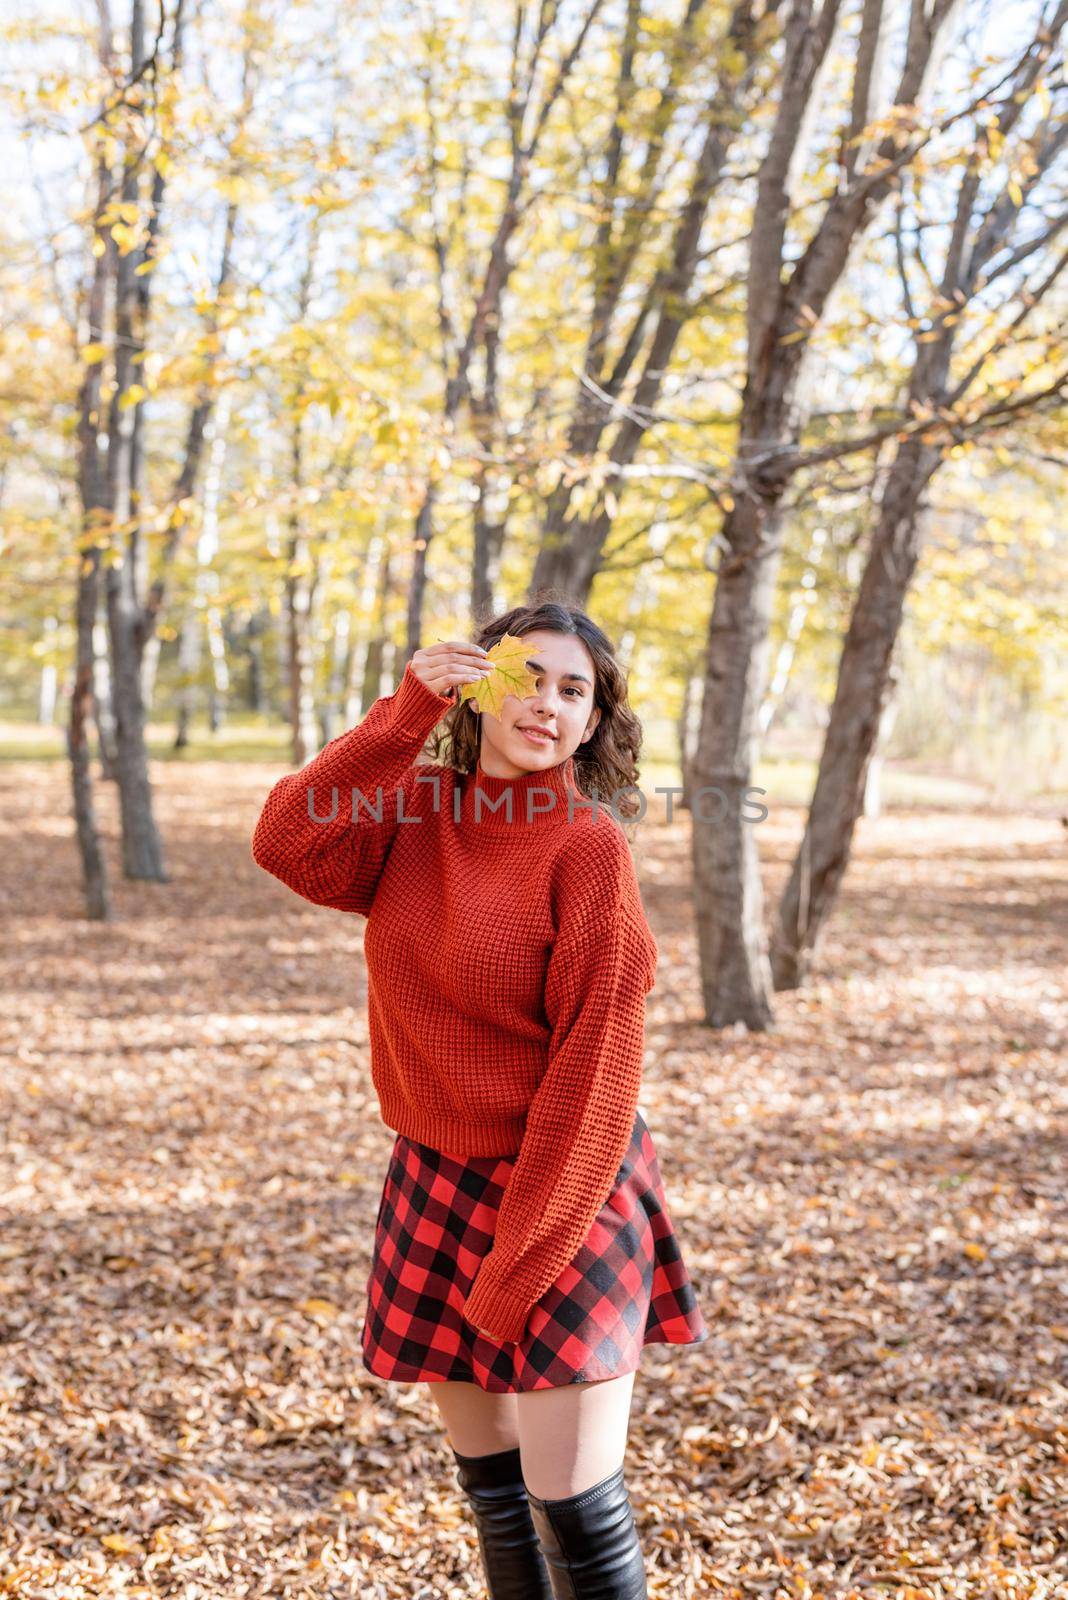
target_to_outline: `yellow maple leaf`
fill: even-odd
[[[514,694],[522,700],[536,692],[537,675],[525,665],[531,653],[531,646],[525,639],[505,633],[499,641],[487,651],[487,659],[494,669],[485,678],[461,686],[459,700],[474,699],[480,711],[487,712],[498,718],[506,695]]]

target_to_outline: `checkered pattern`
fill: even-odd
[[[471,1381],[490,1392],[520,1392],[618,1376],[638,1368],[642,1347],[648,1343],[695,1344],[709,1337],[670,1217],[653,1140],[640,1110],[636,1114],[630,1143],[611,1189],[579,1251],[534,1306],[521,1341],[503,1342],[480,1333],[463,1318],[463,1307],[477,1268],[492,1244],[497,1212],[515,1158],[452,1156],[397,1134],[383,1187],[376,1225],[361,1344],[363,1365],[376,1377],[402,1381]]]

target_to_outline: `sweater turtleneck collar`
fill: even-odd
[[[486,773],[479,758],[474,772],[464,778],[463,817],[477,828],[495,832],[552,826],[569,820],[569,794],[573,795],[574,814],[579,814],[580,806],[589,804],[578,788],[573,754],[545,769],[528,772],[514,778],[502,778]],[[481,794],[476,806],[476,788]]]

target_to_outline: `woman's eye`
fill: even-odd
[[[575,685],[567,686],[567,691],[577,697],[582,697],[583,692],[581,687]],[[540,687],[543,681],[541,675],[536,675],[536,686]]]

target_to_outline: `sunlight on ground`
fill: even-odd
[[[791,1593],[847,1595],[824,1578],[845,1545],[891,1592],[1015,1598],[1058,1559],[1064,1429],[1063,1223],[1068,860],[1057,815],[988,813],[975,807],[902,811],[863,821],[842,894],[806,988],[775,997],[775,1028],[761,1035],[702,1026],[689,873],[690,819],[643,829],[641,881],[662,958],[648,1008],[642,1097],[668,1199],[712,1338],[693,1350],[647,1346],[635,1391],[628,1455],[636,1514],[662,1596],[694,1596],[692,1556],[702,1550],[707,1593],[729,1593],[739,1572],[790,1573]],[[0,1400],[0,1456],[18,1475],[19,1528],[32,1530],[39,1559],[77,1583],[104,1531],[160,1526],[253,1572],[277,1572],[278,1551],[346,1529],[376,1572],[474,1573],[474,1554],[437,1419],[423,1393],[368,1378],[358,1348],[375,1212],[393,1134],[380,1123],[369,1072],[361,919],[307,905],[254,865],[248,839],[273,773],[261,764],[172,765],[159,780],[157,802],[171,882],[146,886],[121,880],[114,786],[96,790],[116,906],[113,924],[84,923],[63,762],[0,765],[4,941],[2,1247],[4,1385]],[[760,830],[769,917],[797,846],[803,813],[783,804]],[[430,1506],[445,1504],[458,1532],[444,1543]],[[394,1544],[365,1543],[382,1521]]]

